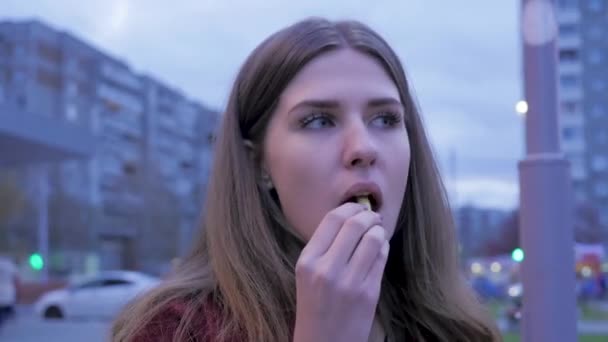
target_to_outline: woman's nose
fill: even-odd
[[[360,167],[368,167],[375,164],[378,154],[377,149],[372,138],[364,124],[361,123],[350,128],[346,131],[344,151],[344,164],[347,168]]]

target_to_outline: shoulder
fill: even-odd
[[[214,337],[217,333],[218,329],[218,323],[220,319],[220,311],[213,305],[211,301],[206,301],[204,305],[197,305],[185,300],[176,300],[169,303],[160,309],[156,315],[141,329],[132,342],[156,342],[173,341],[183,326],[184,330],[191,341],[203,342],[214,341]]]

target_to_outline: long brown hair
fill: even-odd
[[[245,145],[248,140],[261,147],[267,125],[282,92],[302,67],[316,57],[330,50],[349,48],[362,52],[381,62],[399,90],[406,113],[406,127],[411,146],[411,161],[409,177],[384,277],[379,308],[380,316],[390,341],[399,341],[410,337],[418,341],[496,341],[501,340],[493,322],[471,292],[460,273],[453,220],[440,177],[402,66],[396,54],[380,36],[365,25],[355,21],[331,22],[317,17],[296,23],[274,34],[257,47],[244,63],[234,83],[218,137],[200,237],[195,241],[191,252],[173,276],[160,287],[128,306],[113,325],[113,341],[128,341],[170,302],[185,301],[188,308],[181,319],[174,341],[188,340],[188,333],[198,318],[197,313],[211,298],[222,314],[220,331],[214,340],[221,341],[232,336],[240,336],[249,341],[290,341],[295,316],[295,264],[303,244],[290,230],[276,202],[276,194],[268,192],[260,177],[260,156],[249,152]]]

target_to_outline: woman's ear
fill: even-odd
[[[246,152],[251,160],[255,162],[257,160],[257,156],[258,154],[256,149],[255,146],[251,140],[246,139],[245,141],[244,139],[244,145]]]
[[[271,190],[274,189],[274,185],[271,178],[269,174],[266,170],[263,169],[261,172],[262,174],[261,179],[262,183],[267,190]]]
[[[252,141],[248,140],[244,140],[244,146],[247,152],[248,156],[255,166],[261,168],[259,171],[260,179],[259,179],[261,183],[267,190],[271,190],[275,187],[265,165],[263,161],[259,150]]]

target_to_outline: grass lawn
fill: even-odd
[[[582,315],[582,319],[598,321],[602,321],[603,320],[608,321],[608,311],[603,311],[595,309],[590,305],[586,304],[579,304],[579,309]]]
[[[600,336],[586,335],[583,335],[579,336],[579,342],[604,342],[607,340],[607,336]],[[520,341],[519,335],[513,334],[508,334],[504,335],[504,341],[507,342],[516,342]]]

